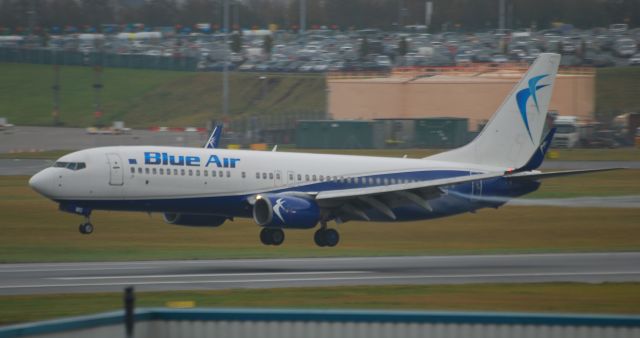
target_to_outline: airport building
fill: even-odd
[[[329,91],[328,103],[329,117],[338,120],[360,119],[364,120],[379,119],[404,119],[442,117],[468,118],[470,129],[475,130],[477,126],[490,118],[526,70],[526,67],[493,68],[485,66],[430,69],[399,69],[387,76],[373,77],[351,76],[347,74],[330,74],[327,79]],[[593,118],[595,109],[595,73],[593,69],[580,68],[562,69],[556,81],[549,110],[557,110],[560,115],[574,115],[589,119]]]

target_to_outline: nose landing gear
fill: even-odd
[[[87,235],[92,233],[94,229],[94,228],[91,222],[90,223],[90,219],[88,216],[85,218],[85,222],[80,224],[79,227],[79,232],[82,234]]]

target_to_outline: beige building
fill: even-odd
[[[396,73],[389,77],[371,78],[353,78],[343,75],[333,75],[328,77],[329,97],[329,114],[334,119],[418,118],[429,117],[464,117],[470,119],[470,128],[474,130],[477,123],[488,120],[523,74],[524,70],[496,70],[488,72],[484,71],[470,71],[441,72],[429,74],[424,73]],[[581,69],[570,72],[561,72],[556,81],[549,110],[556,110],[562,115],[576,115],[592,119],[594,112],[595,73],[591,70]]]

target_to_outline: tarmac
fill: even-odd
[[[127,286],[135,286],[137,291],[209,290],[248,288],[252,289],[294,287],[317,287],[359,285],[410,285],[496,283],[582,282],[587,283],[620,282],[640,282],[640,252],[624,253],[569,253],[553,254],[430,256],[391,257],[317,258],[161,261],[7,264],[0,264],[0,295],[106,292],[118,292]]]

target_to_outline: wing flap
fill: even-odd
[[[336,190],[322,191],[317,194],[315,199],[319,201],[326,200],[344,198],[349,198],[378,195],[402,191],[417,190],[421,190],[427,188],[435,188],[448,185],[457,184],[498,177],[504,176],[504,173],[492,173],[478,174],[467,176],[462,176],[451,178],[439,179],[419,182],[396,184],[392,185]]]
[[[541,179],[573,175],[607,171],[625,169],[620,167],[611,168],[586,169],[578,170],[573,170],[553,172],[543,172],[545,173],[537,172],[521,172],[510,175],[506,175],[505,178],[514,179]]]

